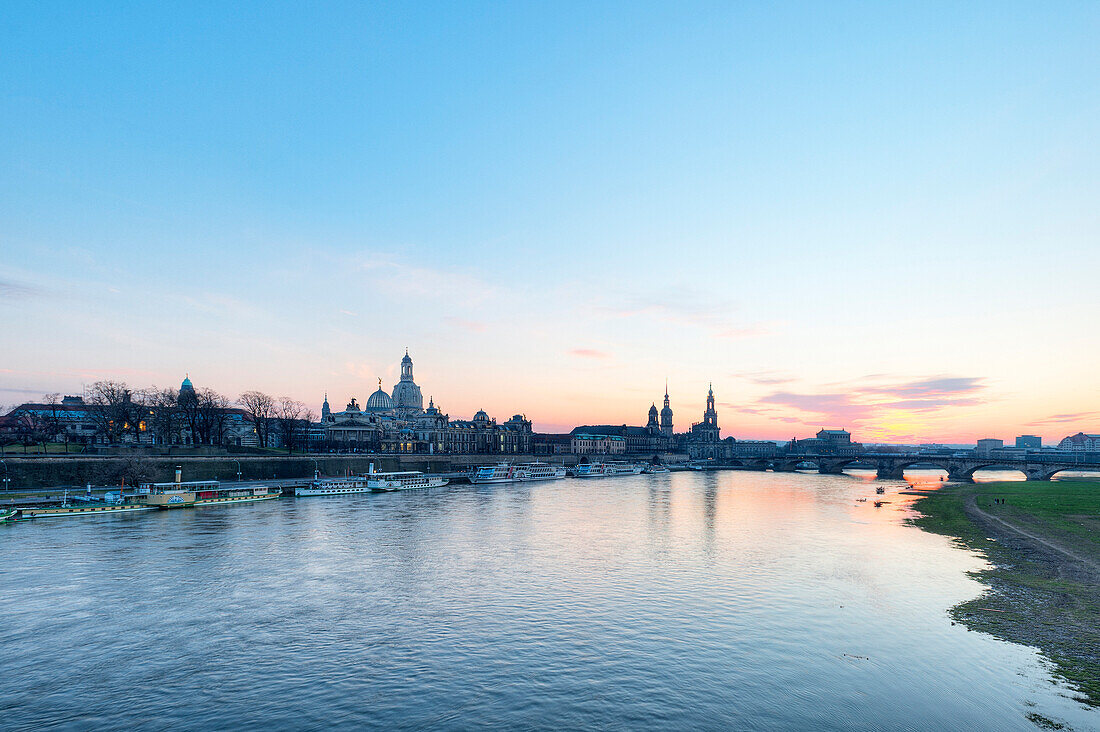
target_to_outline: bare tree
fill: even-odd
[[[18,413],[16,420],[16,434],[19,441],[23,446],[25,455],[29,447],[41,443],[43,452],[45,451],[45,443],[47,439],[45,423],[41,415],[36,410],[26,410]]]
[[[222,444],[228,429],[230,403],[227,397],[209,388],[204,388],[196,392],[197,425],[200,444],[215,445]]]
[[[276,410],[275,400],[269,395],[258,391],[247,391],[240,395],[239,401],[251,418],[255,427],[260,447],[267,447],[271,426]]]
[[[65,451],[68,452],[69,435],[66,424],[65,413],[61,405],[61,396],[57,393],[44,394],[43,403],[46,408],[42,414],[43,430],[48,439],[55,441],[60,435],[64,435],[65,443]]]
[[[183,415],[179,403],[179,394],[177,390],[170,388],[160,389],[153,387],[145,391],[144,400],[150,413],[149,427],[153,434],[154,441],[161,444],[168,445],[178,442],[183,423]]]
[[[275,425],[289,454],[299,442],[304,442],[304,438],[314,415],[300,402],[283,396],[279,401],[274,410]]]
[[[108,444],[118,442],[129,427],[131,393],[126,383],[104,380],[96,382],[91,386],[89,396],[86,402],[89,408],[88,413],[98,432]]]

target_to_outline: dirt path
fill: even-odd
[[[1092,576],[1094,581],[1100,582],[1100,565],[1095,562],[1057,544],[986,512],[979,507],[976,502],[976,496],[971,495],[967,498],[965,506],[968,513],[983,523],[1000,527],[1040,545],[1044,548],[1070,559],[1087,569]]]

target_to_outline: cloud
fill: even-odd
[[[796,410],[823,424],[858,425],[876,420],[892,412],[918,412],[928,414],[951,408],[977,406],[986,402],[979,394],[987,387],[983,378],[938,376],[886,385],[854,385],[842,391],[831,391],[820,393],[800,393],[788,391],[776,391],[757,400],[755,404]]]
[[[434,268],[409,263],[396,256],[379,252],[365,252],[352,257],[351,262],[353,267],[369,275],[372,288],[407,296],[434,297],[443,299],[460,298],[467,302],[481,301],[499,295],[499,288],[478,277],[456,268]]]
[[[587,358],[605,359],[610,357],[610,354],[600,351],[592,349],[585,349],[573,349],[568,352],[570,355]]]
[[[971,393],[979,391],[985,388],[984,379],[973,377],[937,377],[890,386],[869,388],[862,390],[868,393],[875,393],[900,397],[911,397],[921,399]]]
[[[1100,412],[1094,411],[1085,411],[1087,412],[1067,413],[1057,414],[1041,419],[1026,423],[1026,424],[1036,426],[1060,424],[1087,421],[1092,421],[1100,419]]]
[[[741,379],[759,385],[775,385],[793,382],[794,378],[777,371],[758,371],[754,372],[743,372],[733,374],[734,378]]]
[[[352,311],[344,309],[340,309],[339,312],[344,315],[346,315],[352,317],[358,317],[358,313],[356,313]]]
[[[661,321],[677,325],[703,328],[711,331],[712,335],[719,338],[736,339],[761,335],[769,331],[761,324],[745,324],[737,322],[728,315],[737,309],[736,304],[730,301],[704,299],[694,292],[680,289],[666,296],[648,295],[631,295],[619,299],[613,304],[605,305],[598,309],[612,318],[642,318]]]
[[[477,321],[469,320],[453,316],[445,316],[443,319],[447,324],[453,327],[462,329],[473,332],[484,332],[487,327],[485,323]]]
[[[24,284],[8,280],[0,280],[0,298],[9,299],[25,299],[41,294],[37,288]]]

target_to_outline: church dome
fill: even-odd
[[[368,399],[366,405],[366,410],[379,411],[392,410],[395,404],[389,394],[379,388]]]

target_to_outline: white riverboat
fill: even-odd
[[[318,479],[313,481],[307,485],[295,487],[295,496],[312,496],[358,494],[370,492],[366,479],[362,477],[350,477],[348,478]]]
[[[539,462],[514,465],[503,463],[492,466],[482,466],[474,469],[469,478],[472,484],[523,482],[560,479],[566,477],[566,470],[562,467]]]
[[[584,463],[576,466],[574,476],[580,478],[609,477],[615,477],[625,475],[636,475],[642,473],[643,467],[635,464],[619,462],[608,462],[606,463]]]
[[[668,468],[662,465],[656,464],[652,464],[644,467],[642,472],[648,474],[657,474],[668,473],[670,472]]]
[[[525,464],[518,465],[517,468],[522,474],[522,481],[534,481],[564,479],[566,476],[566,471],[564,467],[541,462],[534,462]]]
[[[440,487],[446,485],[450,481],[442,476],[427,474],[417,471],[404,471],[400,472],[377,472],[369,473],[365,476],[369,490],[379,492]]]

